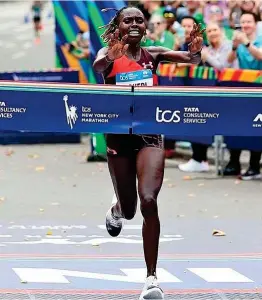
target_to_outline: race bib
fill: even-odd
[[[116,74],[116,85],[120,85],[139,86],[153,86],[153,75],[151,70],[144,69],[146,70],[141,70],[130,72],[124,73],[120,73]]]

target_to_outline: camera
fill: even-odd
[[[241,31],[241,25],[240,24],[236,24],[235,26],[235,30]]]
[[[148,25],[148,29],[151,34],[154,33],[154,24],[153,23],[149,23]]]

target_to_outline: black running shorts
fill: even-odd
[[[145,135],[123,134],[106,134],[107,152],[108,155],[116,155],[123,156],[132,154],[137,153],[142,149],[148,147],[152,147],[156,148],[163,149],[163,140],[161,135]]]

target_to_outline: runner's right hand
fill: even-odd
[[[108,53],[107,55],[110,60],[112,60],[112,61],[122,57],[126,52],[128,48],[129,45],[125,43],[128,37],[126,34],[120,41],[119,38],[119,30],[117,29],[114,34],[112,34],[110,35],[110,39],[108,43]]]

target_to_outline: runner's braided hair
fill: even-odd
[[[102,39],[104,43],[108,43],[108,42],[110,39],[110,34],[114,33],[117,27],[117,26],[119,19],[120,14],[126,9],[129,7],[124,7],[119,10],[118,10],[114,8],[108,8],[100,10],[103,12],[106,12],[110,10],[115,10],[116,12],[115,16],[113,17],[109,23],[103,26],[100,26],[99,29],[106,28],[105,32],[100,36]]]

